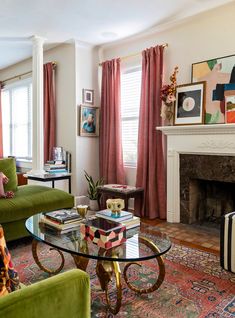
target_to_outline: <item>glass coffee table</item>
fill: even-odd
[[[162,256],[171,248],[171,243],[169,239],[165,234],[160,232],[157,228],[142,223],[141,226],[133,229],[127,230],[127,238],[126,242],[116,247],[109,249],[101,248],[91,242],[81,239],[79,226],[67,233],[63,234],[57,234],[54,230],[49,230],[39,224],[41,213],[31,217],[26,220],[26,228],[33,238],[32,247],[32,253],[35,261],[39,268],[48,273],[53,274],[57,274],[63,269],[64,263],[64,257],[62,252],[67,252],[73,257],[75,264],[79,269],[86,271],[89,259],[93,259],[97,261],[96,266],[96,273],[103,291],[105,291],[108,308],[111,313],[116,314],[119,312],[122,301],[122,293],[121,270],[120,263],[124,261],[123,274],[124,280],[130,289],[140,294],[148,294],[158,289],[164,280],[165,274],[165,268]],[[139,288],[135,281],[132,281],[128,270],[131,265],[143,266],[138,262],[156,259],[159,269],[155,272],[157,273],[156,282],[151,285],[143,288]],[[38,243],[42,242],[50,246],[58,252],[61,258],[61,264],[54,270],[48,269],[40,262],[37,251]],[[109,282],[115,283],[115,290],[116,294],[115,301],[109,297]]]

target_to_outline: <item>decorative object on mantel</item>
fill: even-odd
[[[85,106],[81,105],[80,108],[80,136],[93,137],[99,136],[99,107],[89,106]]]
[[[88,89],[83,89],[82,91],[83,95],[82,93],[83,99],[83,104],[87,104],[94,105],[94,90]]]
[[[178,72],[178,66],[176,66],[173,73],[170,77],[170,82],[172,83],[164,85],[161,90],[161,98],[163,102],[161,110],[161,116],[164,120],[168,120],[169,121],[172,119],[173,115],[173,109],[174,103],[176,99],[175,96],[177,83],[177,79],[176,76]]]
[[[230,123],[235,123],[235,84],[227,84],[229,85],[225,85],[225,119],[225,123],[232,124]],[[229,86],[229,90],[226,90],[226,87]]]
[[[174,125],[183,125],[202,124],[204,120],[204,114],[205,96],[206,82],[197,82],[199,83],[187,84],[181,85],[176,87],[176,97],[174,113]]]
[[[206,91],[206,110],[205,123],[210,124],[235,122],[234,113],[229,112],[225,122],[225,101],[227,105],[230,101],[231,103],[230,97],[228,98],[225,96],[235,96],[235,55],[227,56],[204,61],[192,64],[192,82],[205,81],[207,82]]]

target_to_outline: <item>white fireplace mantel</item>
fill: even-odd
[[[235,156],[235,124],[216,124],[212,125],[199,125],[177,126],[167,126],[157,127],[156,129],[160,131],[167,136],[167,222],[180,223],[180,173],[179,175],[180,163],[179,158],[181,154],[220,155],[224,155]]]

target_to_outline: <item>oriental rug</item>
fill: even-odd
[[[224,271],[220,266],[218,256],[210,253],[187,247],[181,245],[173,244],[172,248],[165,256],[166,274],[164,282],[158,290],[148,295],[138,295],[129,289],[123,279],[123,298],[121,310],[115,317],[119,318],[142,318],[146,317],[157,318],[235,318],[235,274]],[[41,271],[35,263],[32,256],[31,249],[31,242],[29,239],[22,242],[17,242],[11,243],[9,247],[15,266],[18,271],[22,283],[28,285],[49,277],[49,275]],[[88,267],[91,280],[92,300],[91,317],[110,318],[114,316],[106,310],[106,305],[105,294],[100,288],[99,282],[95,273],[95,261],[91,260]],[[143,262],[142,272],[139,275],[139,269],[134,266],[130,268],[130,276],[142,286],[148,286],[155,281],[157,267],[156,262],[153,260]],[[39,251],[41,259],[45,265],[52,268],[57,266],[59,261],[55,253],[42,243],[41,247]],[[69,254],[64,253],[65,257],[65,265],[64,270],[68,270],[75,267],[73,261]],[[111,297],[115,298],[115,293],[110,293]]]

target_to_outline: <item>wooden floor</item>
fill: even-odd
[[[160,230],[168,235],[173,242],[184,245],[190,247],[199,249],[213,253],[219,255],[220,245],[220,234],[218,229],[213,228],[209,228],[198,225],[191,225],[179,223],[170,223],[156,219],[157,220],[152,220],[142,219],[143,222],[150,224],[153,226],[156,225]]]

